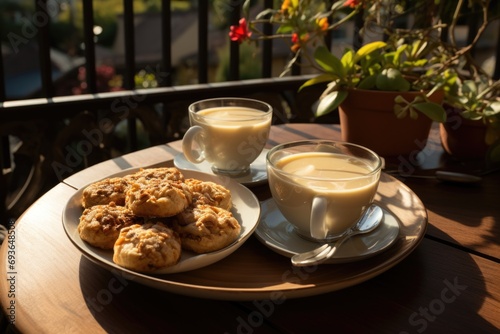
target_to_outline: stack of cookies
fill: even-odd
[[[175,265],[180,259],[182,251],[186,250],[201,254],[215,251],[224,248],[236,240],[240,234],[241,227],[230,211],[232,204],[230,191],[221,185],[211,182],[186,177],[176,168],[165,167],[142,169],[135,173],[122,177],[107,178],[92,184],[84,189],[82,199],[83,210],[78,227],[80,238],[94,247],[113,250],[113,261],[122,267],[140,272],[150,272]]]

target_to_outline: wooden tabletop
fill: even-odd
[[[14,328],[23,333],[135,333],[141,332],[200,333],[371,333],[498,333],[500,329],[500,205],[500,172],[487,174],[479,185],[461,185],[445,183],[432,179],[395,178],[385,175],[388,184],[398,184],[398,196],[422,203],[428,221],[416,247],[408,250],[404,257],[390,265],[383,259],[394,259],[397,250],[405,241],[370,259],[352,263],[319,266],[313,274],[292,267],[288,258],[265,246],[253,235],[233,254],[211,266],[175,276],[160,277],[159,280],[172,280],[180,288],[167,291],[151,287],[118,271],[98,265],[82,254],[70,241],[63,228],[62,213],[69,198],[87,184],[132,167],[172,165],[172,160],[180,151],[180,141],[139,151],[97,164],[66,179],[43,196],[23,214],[9,232],[9,238],[3,243],[0,254],[0,301],[7,318],[14,322]],[[418,156],[386,160],[388,169],[404,171],[411,167],[413,175],[431,175],[438,169],[475,172],[481,167],[474,163],[456,161],[443,154],[435,127],[430,142]],[[273,127],[268,145],[307,138],[340,139],[340,131],[337,125],[311,124],[287,124]],[[235,267],[246,269],[245,282],[260,283],[251,289],[240,282],[232,282],[233,290],[226,289],[223,297],[217,299],[217,293],[204,294],[194,285],[203,282],[208,286],[223,286],[228,277],[238,277],[233,271]],[[330,281],[342,277],[347,278],[346,287],[331,292],[313,293],[323,286],[330,287],[338,283]],[[283,280],[275,285],[264,286],[264,282],[273,282],[272,272],[292,273],[295,280]],[[261,201],[271,198],[268,185],[264,184],[250,188]],[[403,225],[422,213],[401,209],[397,215],[402,217]],[[298,283],[308,282],[311,295],[294,294],[305,287]],[[252,298],[252,292],[266,290],[266,297]],[[366,268],[381,268],[378,263],[384,263],[383,270],[367,272]],[[239,289],[244,289],[251,298],[242,298]]]

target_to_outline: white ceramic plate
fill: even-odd
[[[294,230],[293,226],[286,220],[277,207],[275,201],[271,198],[261,203],[262,212],[261,216],[261,220],[255,233],[258,239],[265,245],[276,252],[287,257],[291,257],[296,254],[312,250],[322,245],[307,240],[299,236]],[[340,248],[336,251],[332,258],[324,263],[344,263],[357,261],[365,259],[384,251],[396,241],[399,233],[399,223],[397,217],[377,203],[383,208],[384,214],[382,223],[377,229],[370,233],[352,237],[343,243]]]
[[[232,179],[246,186],[260,185],[261,184],[267,182],[266,157],[268,149],[264,149],[254,162],[250,166],[250,173],[246,175],[237,177],[232,177]],[[199,171],[207,173],[213,175],[217,175],[212,172],[211,167],[209,163],[205,161],[199,164],[194,164],[186,159],[183,153],[181,153],[174,157],[174,165],[178,168],[189,170]]]
[[[196,171],[180,170],[186,178],[194,178],[205,181],[210,181],[218,183],[228,188],[231,192],[233,205],[232,212],[234,216],[241,224],[241,233],[239,238],[230,245],[218,251],[205,254],[197,254],[183,250],[179,263],[173,266],[157,271],[151,274],[165,274],[185,272],[204,267],[214,263],[226,257],[238,249],[249,237],[254,231],[259,220],[260,212],[260,207],[259,202],[253,193],[247,188],[235,181],[225,178]],[[113,267],[121,271],[132,272],[117,265],[112,260],[112,250],[102,250],[89,245],[80,238],[77,229],[80,217],[83,211],[81,203],[82,194],[84,187],[75,193],[69,200],[65,207],[62,218],[64,228],[68,236],[75,246],[86,256],[91,260],[107,267]],[[134,168],[111,175],[107,177],[117,177],[122,176],[136,172],[139,168]]]

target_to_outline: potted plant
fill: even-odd
[[[442,145],[447,153],[459,159],[465,160],[486,158],[490,165],[500,163],[500,80],[495,81],[483,72],[468,73],[465,79],[459,79],[458,83],[453,86],[454,93],[448,95],[445,105],[448,116],[447,121],[439,125]]]
[[[387,42],[377,41],[366,44],[358,50],[347,49],[339,59],[322,46],[318,47],[314,53],[314,58],[323,73],[305,83],[301,88],[324,82],[329,82],[318,103],[315,112],[317,117],[338,109],[343,140],[360,144],[371,148],[383,156],[395,156],[421,150],[425,145],[433,121],[442,122],[446,121],[446,113],[441,104],[444,96],[444,88],[455,76],[454,72],[435,66],[429,50],[438,50],[429,40],[422,39],[407,43],[401,40]]]
[[[317,103],[313,114],[318,117],[339,109],[342,139],[371,147],[382,156],[394,156],[416,152],[424,147],[433,121],[443,123],[448,115],[441,104],[452,92],[451,86],[457,85],[460,58],[470,46],[458,48],[455,43],[448,43],[445,33],[451,22],[456,24],[465,1],[450,2],[429,0],[402,1],[366,0],[328,1],[302,0],[284,0],[280,8],[263,10],[254,20],[241,21],[239,27],[232,27],[231,39],[235,41],[281,38],[289,41],[294,56],[285,69],[284,74],[296,63],[317,69],[318,75],[304,84],[301,89],[322,83],[326,88]],[[338,56],[325,43],[326,33],[337,28],[356,17],[362,17],[365,22],[359,33],[373,40],[358,48],[348,48]],[[275,33],[266,35],[260,32],[257,24],[265,22],[277,26]],[[407,21],[414,18],[414,25],[400,28],[397,21],[403,19]],[[375,96],[383,96],[390,104],[384,105],[380,102],[374,102]],[[471,0],[482,4],[483,11],[488,1]],[[371,106],[379,107],[374,113],[368,113]],[[252,33],[257,33],[257,38],[252,38]]]
[[[449,24],[450,43],[455,50],[455,58],[458,62],[458,76],[454,82],[448,86],[449,91],[445,98],[444,105],[448,115],[446,122],[440,124],[440,132],[442,145],[446,152],[460,160],[481,159],[486,159],[488,169],[500,164],[500,80],[493,80],[492,75],[486,72],[477,62],[471,52],[486,30],[489,25],[500,18],[500,4],[487,1],[473,2],[476,11],[482,14],[476,31],[469,44],[459,48],[455,39],[458,16],[454,15]]]

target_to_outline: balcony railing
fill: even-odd
[[[132,1],[123,0],[123,35],[124,53],[122,90],[113,92],[99,92],[98,82],[93,1],[82,1],[83,8],[84,60],[86,93],[77,95],[67,94],[58,94],[58,85],[65,77],[54,79],[49,33],[53,1],[38,0],[32,17],[36,28],[30,36],[20,37],[36,42],[37,46],[33,61],[39,62],[41,89],[27,99],[9,101],[6,91],[4,59],[0,56],[0,165],[2,169],[0,176],[0,217],[2,225],[12,217],[16,217],[42,193],[61,180],[86,167],[117,155],[136,150],[146,145],[154,145],[181,138],[186,126],[185,118],[188,104],[199,99],[220,96],[251,96],[268,101],[275,109],[274,123],[291,122],[309,122],[313,119],[309,108],[319,95],[319,91],[313,90],[297,93],[297,88],[309,77],[301,73],[299,67],[294,67],[290,76],[279,78],[273,75],[273,43],[269,40],[262,43],[261,58],[262,70],[258,79],[240,80],[240,45],[235,42],[229,42],[229,63],[228,80],[224,82],[209,82],[210,37],[209,32],[209,1],[197,1],[197,35],[196,80],[195,84],[175,85],[172,74],[176,70],[172,62],[173,28],[173,14],[170,0],[163,0],[162,5],[160,33],[155,40],[161,45],[161,59],[153,64],[148,64],[158,79],[159,87],[138,90],[135,85],[135,76],[140,65],[136,59],[137,40],[135,15]],[[228,1],[226,11],[230,16],[230,24],[238,24],[241,1]],[[263,7],[272,7],[273,0],[260,1]],[[321,121],[337,122],[334,115]],[[263,30],[270,34],[272,27],[265,26]],[[499,65],[494,76],[499,77]],[[75,75],[77,68],[67,73]]]
[[[293,111],[303,100],[295,100],[297,89],[305,79],[296,68],[293,72],[294,76],[282,78],[272,77],[272,45],[270,41],[263,43],[261,79],[239,80],[239,43],[230,43],[229,82],[209,82],[209,42],[208,1],[199,1],[197,11],[197,50],[197,78],[195,84],[177,86],[173,85],[171,73],[175,71],[172,64],[172,23],[171,0],[162,0],[161,35],[156,39],[161,46],[161,59],[153,64],[149,64],[158,80],[159,87],[139,90],[135,86],[134,77],[139,67],[136,61],[136,39],[133,2],[126,0],[123,4],[124,59],[122,90],[114,92],[99,92],[98,86],[96,50],[92,1],[83,1],[84,59],[86,94],[74,95],[59,95],[57,86],[64,78],[54,79],[49,34],[51,14],[50,1],[37,1],[33,17],[36,29],[30,37],[37,46],[38,54],[32,54],[33,62],[39,62],[41,82],[41,89],[27,99],[9,101],[6,91],[4,60],[0,57],[0,136],[1,140],[0,163],[3,171],[0,175],[0,209],[1,223],[5,224],[9,218],[18,216],[36,198],[59,181],[92,164],[149,145],[159,144],[179,138],[182,134],[187,105],[195,100],[217,96],[256,96],[269,102],[275,107],[275,123],[291,121],[293,113],[298,121],[308,121]],[[228,2],[231,24],[238,24],[241,1]],[[271,7],[273,2],[265,0],[262,5]],[[125,130],[118,134],[115,128],[125,126]],[[76,69],[69,73],[75,75]]]

